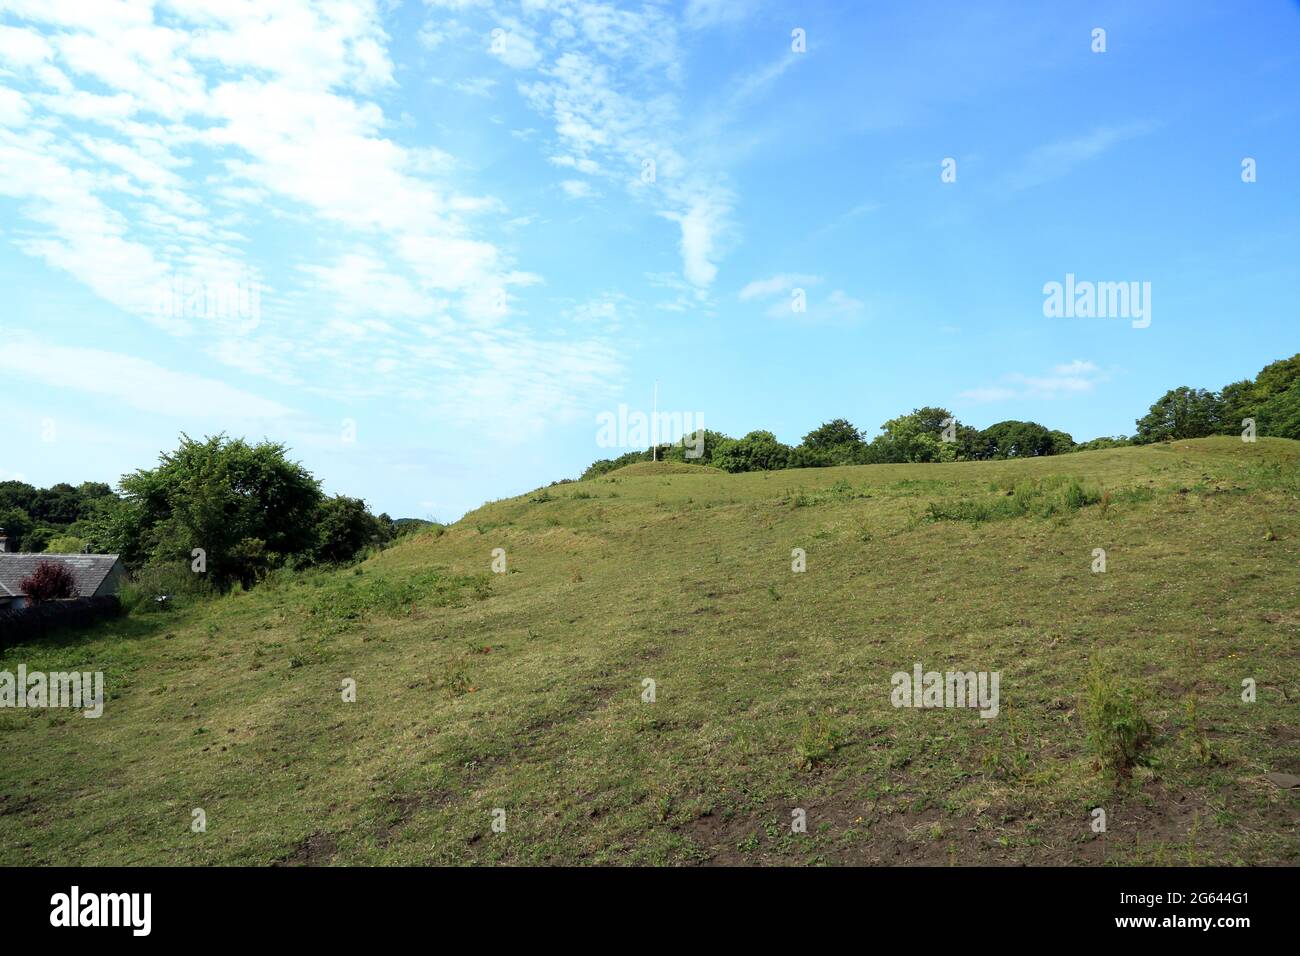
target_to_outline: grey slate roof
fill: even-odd
[[[89,597],[95,594],[118,560],[119,555],[24,553],[0,552],[0,593],[16,596],[22,594],[21,581],[30,575],[42,562],[55,562],[67,566],[72,573],[79,597]]]

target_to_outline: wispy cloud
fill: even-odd
[[[959,397],[975,402],[988,403],[1024,399],[1056,399],[1086,394],[1092,392],[1098,384],[1106,380],[1106,373],[1092,362],[1076,359],[1070,362],[1054,366],[1047,373],[1034,375],[1015,372],[1003,376],[997,383],[971,389],[959,393]]]
[[[378,1],[327,4],[290,0],[273,6],[173,4],[164,16],[147,5],[94,4],[77,8],[16,0],[5,7],[13,25],[0,26],[0,196],[15,199],[24,221],[5,235],[23,251],[82,283],[115,309],[193,342],[201,354],[252,375],[325,393],[340,400],[385,393],[426,409],[433,395],[472,393],[471,375],[497,381],[496,399],[474,410],[458,399],[450,409],[478,423],[493,414],[511,417],[508,400],[545,400],[536,415],[562,417],[585,393],[607,387],[621,372],[617,357],[597,341],[568,341],[573,354],[593,358],[591,374],[577,376],[555,359],[566,339],[532,332],[520,306],[521,292],[543,278],[519,266],[498,238],[515,218],[499,198],[459,187],[457,158],[435,147],[400,143],[378,99],[397,82]],[[243,323],[158,309],[158,292],[177,275],[260,286],[263,321]],[[262,224],[269,219],[300,237],[290,262],[272,262],[257,247]],[[530,44],[506,42],[504,57],[526,69]],[[485,95],[495,79],[462,80],[459,92]],[[467,16],[474,4],[454,0],[435,5]],[[445,23],[446,36],[459,36],[463,26]]]
[[[866,303],[839,289],[834,289],[824,296],[813,295],[809,290],[824,283],[823,277],[811,274],[785,273],[762,279],[754,280],[745,285],[738,294],[740,301],[768,300],[764,314],[771,319],[807,322],[852,322],[865,318],[867,311]]]
[[[780,294],[789,295],[792,290],[799,287],[814,286],[820,284],[823,280],[822,276],[795,273],[789,274],[781,273],[765,279],[754,280],[746,284],[738,293],[738,297],[743,301]]]
[[[1147,120],[1115,126],[1098,127],[1082,136],[1052,142],[1034,149],[1009,176],[1009,185],[1013,188],[1027,188],[1039,185],[1066,175],[1077,167],[1099,157],[1120,144],[1153,131],[1157,125]]]
[[[683,277],[703,296],[717,278],[718,264],[735,232],[732,219],[735,197],[724,170],[710,167],[684,135],[678,90],[683,69],[680,58],[679,23],[669,11],[647,5],[636,10],[603,3],[562,1],[554,4],[525,4],[523,22],[497,15],[494,22],[508,23],[504,34],[494,32],[499,58],[522,71],[519,89],[532,108],[552,121],[553,136],[547,145],[553,163],[617,185],[677,228]],[[714,4],[699,4],[688,12],[696,25],[718,21],[728,11]],[[537,56],[506,56],[500,50],[528,49]]]
[[[285,406],[212,378],[174,371],[140,358],[96,349],[78,348],[49,344],[24,335],[8,342],[0,353],[0,366],[12,376],[50,387],[96,395],[148,413],[182,420],[217,421],[255,421],[284,419],[295,413]]]

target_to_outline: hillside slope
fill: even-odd
[[[425,532],[354,569],[277,577],[247,594],[121,621],[52,643],[4,650],[0,670],[104,670],[110,696],[98,721],[65,711],[0,710],[0,864],[425,863],[1298,863],[1297,792],[1278,789],[1264,774],[1300,772],[1300,442],[1208,439],[1022,461],[859,467],[763,473],[619,475],[555,487],[484,506],[438,536]],[[1155,733],[1128,777],[1105,774],[1087,744],[1082,706],[1090,674],[1113,686],[1130,684]],[[891,674],[923,669],[1000,672],[1000,713],[987,720],[974,710],[892,707]],[[504,549],[508,573],[490,573],[494,548]],[[793,810],[806,811],[807,833],[791,833]],[[1106,833],[1092,831],[1094,807],[1107,810]],[[806,551],[806,572],[791,572],[794,548]],[[1241,701],[1244,679],[1256,681],[1257,702]],[[357,702],[343,702],[340,685],[355,679]],[[1095,548],[1106,550],[1106,573],[1093,573]],[[207,832],[192,832],[193,810],[205,812]],[[644,680],[654,680],[655,702],[643,702]],[[496,808],[504,810],[505,832],[492,831]]]

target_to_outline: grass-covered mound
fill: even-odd
[[[607,476],[485,506],[440,534],[420,533],[354,569],[279,575],[253,591],[125,619],[54,643],[5,649],[0,670],[103,670],[109,697],[98,721],[60,710],[0,710],[0,863],[777,863],[1298,863],[1297,797],[1265,775],[1300,771],[1300,444],[1223,438],[1020,461],[831,468],[719,476],[699,469]],[[919,663],[927,670],[999,672],[1000,712],[893,707],[891,677]],[[791,832],[793,810],[806,811],[807,833]],[[805,552],[806,571],[792,572],[793,549]],[[192,832],[195,809],[205,813],[207,832]],[[1106,832],[1094,832],[1096,807],[1106,810]]]
[[[620,467],[609,472],[603,477],[634,476],[648,476],[697,473],[719,475],[725,473],[718,469],[705,465],[694,465],[678,461],[660,461],[656,462],[639,462]]]

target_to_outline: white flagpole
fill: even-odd
[[[657,380],[654,383],[653,413],[651,429],[652,445],[652,461],[657,463],[657,453],[658,435],[657,430],[658,426],[657,409],[657,399],[658,385]]]

